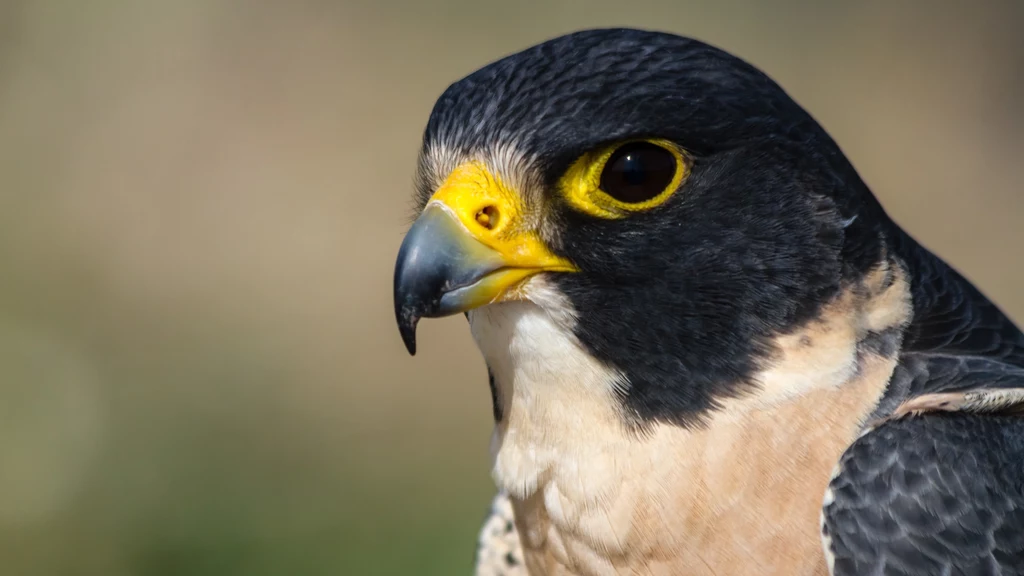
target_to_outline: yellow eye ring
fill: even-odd
[[[676,191],[690,172],[690,163],[684,151],[673,142],[660,139],[634,139],[621,142],[584,154],[574,162],[559,181],[558,189],[570,205],[584,213],[606,219],[620,219],[632,213],[648,210],[660,205]]]

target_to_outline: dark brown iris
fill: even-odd
[[[661,194],[672,181],[676,170],[676,157],[663,147],[645,142],[638,142],[625,145],[612,154],[606,163],[600,179],[600,189],[620,202],[632,204],[645,202]]]

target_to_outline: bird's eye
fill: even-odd
[[[622,146],[609,157],[600,176],[600,189],[613,198],[623,203],[634,204],[649,201],[664,192],[676,175],[677,162],[675,156],[663,147],[647,142],[637,142]]]
[[[678,190],[689,174],[691,165],[685,151],[672,141],[657,139],[646,139],[620,142],[584,153],[567,170],[559,180],[557,185],[562,197],[577,211],[603,219],[619,219],[660,206]]]

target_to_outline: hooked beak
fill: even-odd
[[[394,278],[394,301],[396,318],[402,338],[410,354],[415,355],[415,332],[419,318],[449,316],[496,302],[518,298],[515,289],[526,279],[541,272],[575,270],[567,261],[551,253],[534,232],[518,231],[520,210],[516,198],[480,165],[473,163],[457,168],[430,200],[405,237],[398,254]]]

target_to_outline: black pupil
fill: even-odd
[[[600,186],[603,191],[619,201],[627,203],[640,203],[651,199],[662,193],[671,182],[675,174],[676,166],[675,157],[667,150],[659,146],[645,142],[625,145],[619,149],[609,158],[601,175]]]

